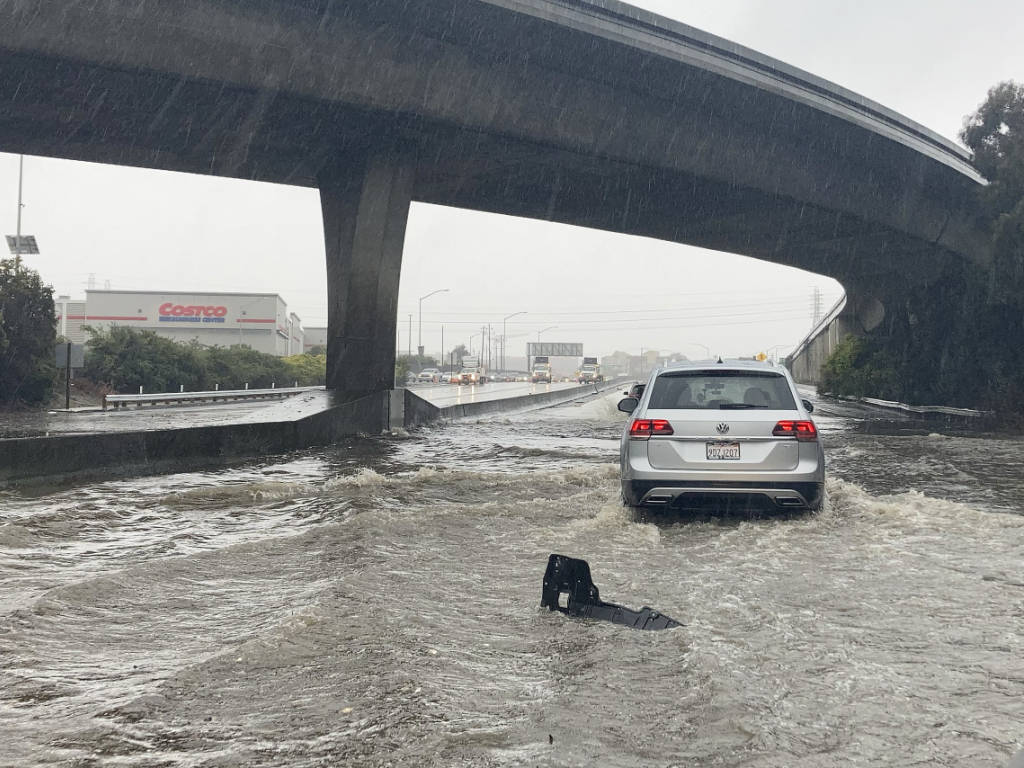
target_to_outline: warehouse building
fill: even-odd
[[[55,303],[58,317],[58,332],[73,341],[86,339],[85,326],[103,328],[117,325],[152,331],[163,337],[186,343],[194,340],[205,346],[221,346],[244,345],[258,351],[282,356],[303,353],[304,335],[300,318],[294,313],[289,313],[285,301],[277,294],[209,293],[183,293],[152,291],[87,290],[85,303],[60,296]]]
[[[304,351],[308,351],[316,347],[326,347],[327,343],[328,330],[327,327],[311,327],[304,328],[303,339],[304,337]]]

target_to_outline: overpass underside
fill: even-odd
[[[867,130],[850,117],[858,105],[842,94],[823,94],[815,82],[794,88],[780,64],[757,83],[753,63],[729,72],[735,61],[706,43],[609,13],[575,16],[578,4],[543,0],[435,0],[421,5],[389,0],[343,4],[258,1],[198,0],[178,9],[111,0],[104,12],[49,0],[21,0],[0,10],[0,150],[319,187],[328,265],[328,385],[353,397],[391,387],[398,288],[406,221],[412,200],[572,224],[739,253],[834,276],[852,293],[867,292],[880,280],[923,283],[948,260],[982,253],[968,205],[976,180],[956,165],[964,160],[877,112],[878,130]]]

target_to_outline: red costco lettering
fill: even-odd
[[[209,305],[205,306],[197,305],[184,305],[168,302],[159,306],[158,313],[163,316],[182,316],[191,317],[195,316],[218,317],[223,317],[227,315],[228,310],[227,306]]]

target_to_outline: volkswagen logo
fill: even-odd
[[[726,434],[729,432],[730,428],[728,424],[723,422],[717,425],[716,429],[719,434]]]

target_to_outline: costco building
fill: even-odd
[[[62,297],[56,302],[59,331],[70,340],[84,339],[83,326],[102,328],[116,325],[151,331],[163,337],[186,343],[194,340],[203,345],[227,347],[240,344],[261,352],[283,356],[302,353],[304,349],[303,329],[298,315],[288,312],[284,300],[277,294],[201,293],[178,293],[147,291],[87,290],[85,302],[71,302]]]

